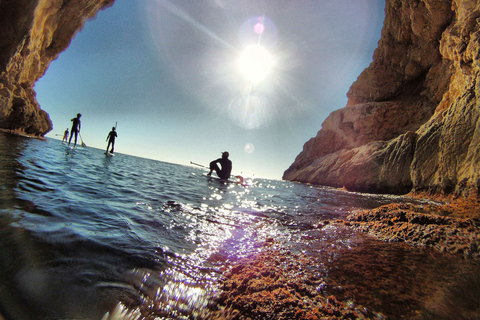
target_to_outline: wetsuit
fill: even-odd
[[[62,141],[63,143],[64,141],[67,142],[69,134],[68,128],[67,128],[64,133],[64,135]]]
[[[113,130],[108,134],[107,139],[108,139],[107,152],[111,143],[112,147],[110,151],[110,153],[114,153],[114,149],[115,139],[117,136],[117,134],[115,130]]]
[[[73,134],[75,134],[74,146],[76,146],[77,142],[77,137],[79,132],[81,128],[81,122],[79,118],[77,117],[70,120],[73,121],[72,127],[70,135],[69,144],[68,142],[69,146],[72,139]]]
[[[216,160],[215,160],[210,163],[210,169],[215,171],[220,179],[228,180],[230,178],[232,167],[232,162],[227,158],[220,158]],[[220,163],[221,167],[220,169],[217,163]]]

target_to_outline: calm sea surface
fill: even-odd
[[[357,259],[365,262],[366,255],[390,257],[388,263],[399,268],[391,270],[392,276],[398,278],[398,270],[437,272],[444,281],[437,286],[447,286],[458,274],[472,265],[421,249],[384,243],[340,227],[313,228],[320,221],[338,219],[357,209],[372,208],[392,202],[414,201],[406,197],[366,195],[275,180],[255,179],[247,186],[223,183],[207,178],[203,169],[151,160],[122,154],[107,158],[101,149],[85,148],[70,149],[57,140],[44,141],[16,136],[0,132],[0,309],[5,319],[100,319],[108,317],[107,311],[119,306],[119,301],[130,301],[132,305],[148,301],[161,301],[165,318],[193,318],[218,290],[216,284],[225,262],[238,259],[260,249],[265,239],[272,238],[294,251],[318,257],[320,266],[344,259]],[[371,252],[351,257],[345,253],[363,247],[372,248]],[[387,294],[378,306],[393,303],[396,298]],[[382,259],[369,258],[374,268],[382,268]],[[327,248],[339,248],[327,257],[321,254]],[[384,281],[385,275],[372,281]],[[128,319],[141,318],[130,315]]]

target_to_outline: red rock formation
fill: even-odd
[[[307,142],[295,161],[284,174],[283,179],[339,187],[360,191],[394,193],[405,193],[412,190],[478,195],[480,187],[480,109],[476,100],[480,90],[477,80],[480,70],[480,2],[475,0],[464,1],[454,0],[391,0],[386,3],[386,12],[381,39],[370,66],[362,72],[347,94],[349,99],[346,107],[333,113],[326,119],[316,137]]]
[[[36,100],[33,86],[38,79],[43,76],[52,60],[56,59],[60,53],[66,49],[74,36],[83,26],[86,20],[95,16],[98,11],[112,5],[115,0],[78,0],[74,1],[60,0],[1,0],[0,5],[0,20],[2,27],[2,35],[0,39],[0,128],[24,132],[28,134],[42,136],[52,129],[52,123],[47,113],[42,110]]]

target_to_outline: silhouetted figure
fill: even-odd
[[[77,138],[78,134],[80,131],[81,127],[81,123],[80,119],[82,115],[79,113],[78,113],[76,118],[71,119],[73,122],[71,130],[70,135],[68,146],[70,146],[70,143],[72,139],[73,134],[75,134],[74,147],[76,147],[77,142]]]
[[[64,133],[63,140],[62,138],[62,143],[65,142],[67,142],[68,138],[69,132],[68,128],[67,128]]]
[[[230,153],[226,152],[222,152],[222,158],[220,158],[211,162],[209,167],[211,171],[207,174],[210,175],[214,171],[215,171],[220,179],[228,180],[230,178],[232,167],[232,163],[228,158]],[[221,167],[222,168],[219,168],[218,163],[220,163]]]
[[[111,143],[111,148],[110,153],[114,154],[114,149],[115,139],[117,136],[116,130],[115,127],[112,127],[112,132],[111,130],[107,136],[106,142],[108,139],[108,143],[107,147],[106,152],[108,152],[108,149]]]

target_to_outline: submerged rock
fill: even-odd
[[[351,299],[339,300],[335,295],[324,295],[322,291],[328,276],[312,271],[310,267],[316,263],[306,256],[275,248],[271,248],[245,259],[232,266],[225,276],[221,287],[222,291],[214,308],[206,318],[211,320],[218,319],[322,319],[384,319],[381,314],[369,311],[364,307],[357,304]]]
[[[305,144],[303,150],[284,174],[283,179],[344,188],[354,191],[404,194],[411,190],[470,195],[478,195],[480,187],[480,111],[477,100],[480,93],[479,79],[480,71],[480,30],[479,26],[480,6],[479,1],[441,1],[433,0],[417,1],[395,0],[386,2],[384,25],[382,35],[370,66],[362,72],[347,94],[349,100],[345,108],[335,111],[326,119],[317,135]]]

